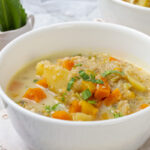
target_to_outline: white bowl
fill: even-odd
[[[75,49],[77,54],[79,51],[83,50],[108,52],[131,61],[148,69],[150,68],[136,60],[150,64],[150,38],[142,33],[136,31],[122,26],[111,24],[82,22],[75,23],[67,23],[55,25],[33,31],[22,36],[13,41],[5,47],[0,56],[0,94],[3,100],[14,127],[18,133],[27,144],[29,148],[37,150],[101,150],[135,150],[141,146],[146,141],[150,134],[150,107],[134,114],[117,119],[113,119],[104,121],[82,122],[77,122],[58,120],[39,115],[29,111],[21,107],[12,101],[5,93],[6,87],[13,74],[24,65],[29,62],[42,56],[51,54],[57,52],[63,52],[68,49],[71,53]]]
[[[131,27],[138,30],[150,35],[150,8],[131,4],[123,1],[121,0],[99,0],[100,12],[102,16],[102,18],[106,21],[123,25],[130,27]]]
[[[13,30],[6,31],[4,32],[0,32],[0,49],[1,51],[3,47],[8,43],[14,39],[22,34],[27,32],[31,30],[32,30],[32,29],[34,25],[34,17],[33,15],[29,15],[27,21],[27,22],[23,27]]]

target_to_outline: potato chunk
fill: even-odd
[[[137,90],[143,92],[147,90],[145,86],[139,81],[134,78],[127,73],[126,74],[127,78],[131,85]]]
[[[81,108],[81,112],[89,115],[96,116],[98,112],[98,109],[91,104],[83,100],[80,102]]]
[[[71,73],[67,70],[62,67],[57,65],[53,65],[48,61],[43,61],[39,63],[38,63],[36,68],[37,74],[38,75],[39,75],[46,79],[48,86],[49,89],[56,93],[60,93],[65,92],[65,91],[67,87],[67,85],[71,77]]]
[[[88,115],[84,113],[73,113],[72,115],[73,121],[90,121],[94,120],[94,117],[90,115]]]
[[[51,90],[57,93],[60,93],[65,91],[67,87],[67,85],[71,77],[71,75],[69,71],[59,66],[52,65],[50,66],[49,67],[44,69],[44,72],[43,77],[46,78],[50,91]]]
[[[48,65],[49,67],[51,63],[49,62],[51,61],[46,60],[44,61],[39,62],[36,66],[36,74],[40,76],[42,76],[44,72],[44,68],[48,67]]]
[[[88,81],[82,81],[81,84],[82,91],[87,90],[85,89],[89,89],[92,94],[95,92],[96,88],[96,84]]]

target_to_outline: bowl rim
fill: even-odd
[[[111,0],[114,2],[126,7],[137,10],[141,11],[150,12],[150,8],[146,7],[133,4],[126,2],[122,0]]]
[[[142,116],[147,112],[149,111],[150,113],[150,107],[148,107],[142,110],[132,114],[122,117],[114,119],[105,120],[91,121],[84,121],[86,122],[80,121],[69,121],[51,118],[52,117],[47,117],[30,111],[22,107],[17,104],[10,98],[7,95],[0,85],[0,96],[3,102],[4,101],[5,102],[6,100],[6,105],[10,105],[16,110],[23,114],[27,115],[27,117],[33,118],[41,121],[49,123],[53,123],[62,125],[67,126],[81,126],[85,127],[90,126],[104,126],[108,125],[108,126],[116,124],[125,122],[127,121],[136,119],[136,117],[138,117]],[[98,26],[103,28],[106,27],[114,29],[122,30],[122,31],[131,33],[132,34],[136,34],[136,36],[141,36],[141,38],[144,38],[150,41],[150,37],[147,35],[141,32],[131,28],[120,25],[113,24],[111,23],[104,23],[85,21],[78,21],[76,22],[72,22],[60,23],[44,27],[43,27],[33,30],[18,37],[14,40],[9,43],[3,50],[0,54],[0,64],[2,61],[3,55],[7,54],[11,49],[11,46],[13,46],[15,42],[16,43],[33,34],[39,33],[43,31],[44,30],[48,30],[62,27],[75,26],[89,26],[87,27],[94,26],[95,28]]]

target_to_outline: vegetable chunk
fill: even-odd
[[[90,121],[94,120],[94,117],[90,115],[88,115],[84,113],[73,113],[72,115],[73,121]]]
[[[143,104],[139,107],[142,109],[144,109],[148,107],[150,105],[148,104]]]
[[[72,120],[72,118],[70,114],[64,111],[55,111],[52,115],[52,117],[56,119],[67,120]]]
[[[79,101],[75,100],[74,101],[73,100],[69,109],[69,112],[72,113],[81,112],[81,107],[79,103]]]
[[[44,72],[44,69],[49,66],[50,66],[50,62],[47,60],[39,62],[36,66],[36,74],[40,76],[42,76]]]
[[[104,83],[105,84],[101,84],[97,85],[97,86],[94,96],[97,100],[103,100],[103,99],[108,97],[110,94],[110,88],[108,83],[106,79],[104,78],[102,78],[102,80]]]
[[[48,88],[48,85],[45,78],[42,79],[36,82],[38,84],[44,87],[44,88]]]
[[[88,81],[84,81],[84,79],[81,84],[81,87],[83,91],[87,89],[89,89],[91,93],[94,93],[96,89],[96,84]]]
[[[42,61],[37,65],[36,70],[37,74],[43,77],[46,81],[50,90],[52,90],[52,91],[57,93],[61,93],[65,91],[68,83],[70,79],[71,75],[71,73],[67,70],[58,65],[51,65],[50,62],[44,61]]]
[[[139,91],[144,92],[147,90],[146,88],[142,83],[135,79],[127,73],[126,74],[128,80],[135,89]]]
[[[44,92],[41,88],[29,88],[26,92],[23,97],[28,99],[33,100],[37,102],[39,102],[45,98],[46,98],[46,94]]]
[[[63,68],[64,68],[70,71],[74,65],[74,64],[73,60],[67,59],[68,60],[64,60],[62,64]]]
[[[57,93],[60,93],[65,91],[68,83],[70,79],[71,73],[70,75],[69,71],[61,67],[52,65],[47,68],[45,68],[44,72],[43,77],[46,78],[50,91],[51,90]]]
[[[98,109],[91,104],[83,100],[83,101],[80,102],[81,106],[81,112],[89,115],[96,116],[98,112]]]
[[[119,101],[121,97],[121,94],[118,88],[113,91],[112,92],[109,96],[109,97],[104,100],[105,105],[108,106],[109,106]]]

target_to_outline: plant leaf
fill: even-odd
[[[13,30],[21,27],[25,25],[27,20],[27,16],[24,9],[23,8],[20,2],[20,0],[0,0],[0,30],[3,31]]]
[[[110,70],[106,71],[100,75],[102,75],[102,77],[105,77],[109,75],[115,73],[113,74],[117,74],[124,75],[124,72],[122,72],[115,70]]]

